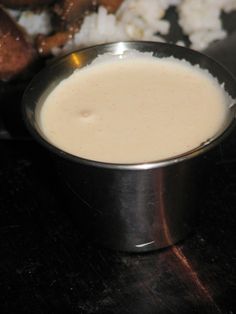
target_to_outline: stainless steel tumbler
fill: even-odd
[[[121,55],[126,51],[132,49],[144,52],[152,52],[154,56],[159,58],[171,56],[180,59],[185,59],[193,65],[197,64],[202,68],[206,69],[222,83],[232,98],[236,99],[236,84],[230,73],[218,63],[208,57],[189,49],[167,44],[148,42],[119,42],[96,46],[73,52],[49,65],[36,76],[27,89],[23,98],[23,112],[25,121],[31,134],[46,148],[52,153],[62,179],[68,188],[78,201],[78,205],[75,211],[81,211],[81,201],[84,205],[84,210],[89,212],[88,219],[83,223],[92,229],[93,240],[108,248],[134,252],[142,252],[162,248],[174,244],[186,236],[194,224],[197,211],[197,201],[201,196],[200,188],[203,183],[202,178],[207,162],[208,152],[222,141],[231,131],[235,124],[235,106],[231,107],[229,116],[223,129],[214,137],[193,150],[175,157],[155,162],[135,164],[114,164],[92,161],[77,157],[63,151],[48,142],[41,130],[38,121],[40,109],[46,97],[59,82],[70,75],[76,69],[81,68],[93,61],[98,55],[109,52],[115,55]]]

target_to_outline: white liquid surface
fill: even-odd
[[[195,148],[208,139],[213,137],[223,126],[229,109],[227,104],[225,91],[219,85],[207,72],[175,59],[168,58],[160,59],[149,56],[139,56],[120,60],[112,60],[91,65],[77,71],[58,85],[47,98],[40,113],[40,124],[44,134],[51,143],[65,151],[77,156],[91,160],[114,163],[138,163],[162,160],[184,153]]]

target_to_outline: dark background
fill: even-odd
[[[113,314],[138,313],[142,314],[161,313],[215,313],[234,314],[236,309],[235,236],[236,214],[236,130],[219,149],[219,156],[208,179],[209,183],[204,199],[200,199],[199,216],[195,230],[186,240],[170,248],[146,254],[132,254],[108,251],[94,246],[87,242],[77,223],[71,216],[57,181],[57,177],[50,158],[44,150],[31,140],[23,128],[20,116],[20,100],[24,84],[5,86],[1,93],[1,113],[7,132],[1,131],[0,151],[0,313],[80,313]],[[227,40],[211,46],[206,52],[217,59],[236,74],[236,35],[232,34]],[[234,30],[236,14],[232,14],[223,20],[231,34]],[[176,36],[174,27],[171,36]]]

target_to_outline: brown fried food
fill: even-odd
[[[25,70],[32,64],[36,57],[36,52],[31,43],[28,42],[23,32],[16,24],[8,15],[4,10],[0,8],[0,80],[8,80],[21,73]]]
[[[53,48],[57,48],[63,46],[71,36],[72,36],[70,32],[66,31],[64,31],[59,32],[49,36],[39,35],[37,36],[35,44],[36,44],[36,48],[39,54],[43,56],[50,55]]]
[[[62,28],[69,30],[73,30],[79,27],[84,17],[88,12],[95,11],[97,6],[97,0],[62,0],[55,4],[54,9],[53,9]]]
[[[55,0],[0,0],[0,4],[2,4],[6,7],[14,9],[27,8],[25,7],[36,8],[51,4]]]
[[[97,0],[93,1],[89,0],[63,0],[58,3],[54,6],[54,11],[59,19],[61,24],[64,30],[57,32],[50,36],[38,35],[35,42],[37,51],[40,55],[45,56],[50,55],[53,48],[62,47],[73,35],[75,31],[78,31],[80,25],[84,17],[88,12],[95,11],[98,5],[103,5],[110,13],[114,13],[116,11],[123,1],[124,0]]]
[[[98,5],[101,5],[105,7],[109,13],[115,13],[123,1],[124,0],[98,0]]]

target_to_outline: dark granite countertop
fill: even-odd
[[[60,190],[56,183],[57,178],[49,157],[45,151],[31,140],[0,140],[0,147],[0,273],[0,313],[41,313],[122,314],[129,313],[133,314],[206,313],[216,313],[231,314],[236,313],[236,275],[235,268],[236,260],[235,243],[236,209],[236,130],[220,148],[220,156],[209,179],[209,186],[199,208],[199,217],[194,232],[184,241],[170,248],[146,254],[133,254],[114,252],[95,247],[86,241],[68,211],[67,204],[60,194]],[[236,38],[234,34],[227,42],[222,42],[208,50],[209,54],[215,57],[236,74],[235,54]]]

